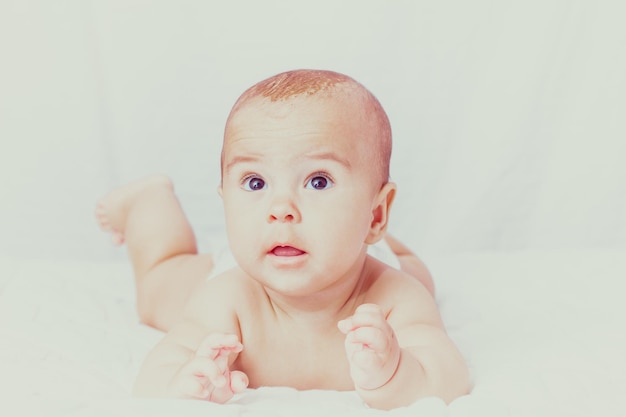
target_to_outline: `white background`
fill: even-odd
[[[389,114],[394,132],[392,176],[400,188],[390,229],[419,252],[452,253],[471,251],[500,251],[626,247],[626,51],[625,7],[621,1],[548,0],[508,1],[252,1],[42,0],[0,0],[0,254],[5,256],[83,259],[115,259],[123,257],[98,230],[91,215],[97,198],[111,188],[150,173],[161,172],[171,175],[201,243],[223,233],[221,204],[215,191],[219,178],[219,151],[225,118],[238,95],[250,85],[277,72],[298,68],[321,68],[344,72],[360,81],[378,97]]]

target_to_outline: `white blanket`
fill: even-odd
[[[224,406],[197,401],[141,400],[131,398],[130,389],[139,366],[148,350],[162,336],[159,332],[140,324],[136,316],[132,275],[128,264],[0,259],[0,327],[2,342],[0,346],[0,415],[117,416],[213,415],[218,416],[302,415],[393,416],[520,416],[625,415],[626,409],[619,397],[626,393],[626,337],[624,330],[626,311],[618,283],[626,277],[626,252],[618,250],[586,251],[491,253],[424,257],[435,277],[440,308],[450,335],[456,341],[469,363],[474,386],[470,395],[458,399],[449,405],[433,398],[418,401],[409,407],[387,412],[365,408],[354,392],[311,391],[301,392],[287,388],[267,388],[246,391]]]

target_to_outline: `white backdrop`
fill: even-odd
[[[626,246],[626,31],[623,24],[626,8],[621,1],[562,0],[492,1],[286,1],[210,2],[202,0],[163,2],[140,0],[0,0],[0,255],[113,260],[121,256],[99,232],[91,216],[96,199],[108,189],[152,172],[170,174],[202,243],[223,232],[220,202],[215,191],[219,178],[218,154],[225,117],[237,96],[252,83],[281,71],[297,68],[323,68],[348,73],[376,94],[389,114],[394,131],[393,178],[400,187],[390,229],[418,251],[439,253]]]

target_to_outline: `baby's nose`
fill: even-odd
[[[268,214],[268,223],[279,222],[300,222],[301,218],[300,213],[293,200],[285,197],[277,198],[273,201]]]

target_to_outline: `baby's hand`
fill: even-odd
[[[340,321],[338,325],[340,331],[346,335],[345,346],[351,370],[351,376],[357,388],[369,390],[379,388],[388,382],[394,374],[399,364],[401,350],[393,330],[385,318],[381,308],[374,304],[363,304],[357,308],[353,316]]]
[[[228,363],[229,354],[242,352],[243,346],[235,335],[229,334],[216,333],[208,336],[203,340],[196,352],[195,356],[182,366],[170,383],[170,392],[175,397],[188,397],[206,400],[219,403],[225,403],[235,394],[244,390],[248,385],[247,375],[239,371],[230,371]]]

